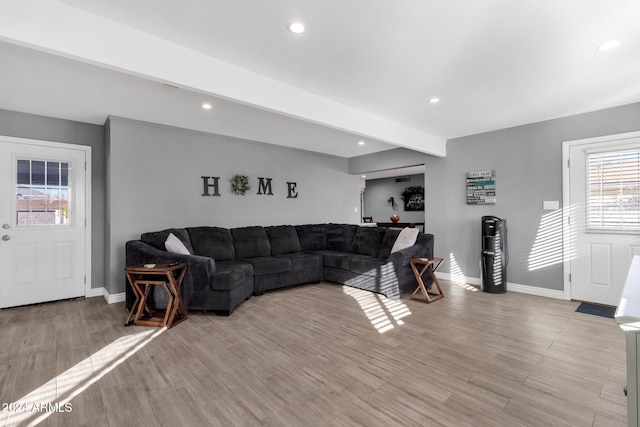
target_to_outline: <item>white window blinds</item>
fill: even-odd
[[[640,231],[640,149],[591,153],[587,154],[588,183],[587,190],[587,228],[594,230],[629,231]]]

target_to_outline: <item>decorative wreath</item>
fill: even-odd
[[[231,181],[232,187],[232,193],[239,195],[245,195],[247,191],[251,189],[251,187],[249,184],[249,178],[245,175],[235,175]]]

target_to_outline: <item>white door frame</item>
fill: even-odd
[[[92,147],[90,146],[72,144],[60,142],[48,141],[22,138],[0,135],[0,140],[7,142],[21,144],[54,148],[78,150],[85,152],[85,212],[85,239],[84,243],[85,263],[84,268],[85,272],[84,287],[84,297],[92,296],[91,276],[91,231],[92,227],[91,202],[91,184],[92,180],[91,167],[91,159]]]
[[[569,160],[570,148],[574,146],[601,143],[610,141],[619,143],[621,140],[640,137],[640,131],[622,133],[582,139],[565,141],[562,142],[562,152],[563,208],[563,271],[564,299],[571,300],[571,283],[569,279],[571,271],[570,264],[570,257],[571,249],[569,215],[568,209],[570,204],[570,175]]]

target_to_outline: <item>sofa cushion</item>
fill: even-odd
[[[259,257],[267,257],[271,256],[271,249],[269,239],[263,227],[259,226],[251,226],[247,227],[231,228],[231,232],[235,249],[236,260]]]
[[[320,224],[316,225],[298,225],[294,227],[297,233],[302,251],[317,251],[326,249],[326,235],[327,229],[326,225]]]
[[[386,229],[381,227],[358,227],[352,245],[352,253],[356,254],[367,255],[373,257],[377,257],[381,248]]]
[[[301,248],[298,236],[294,227],[289,225],[285,225],[281,226],[275,226],[265,227],[265,230],[269,239],[271,248],[271,255],[275,256],[290,253],[300,252]]]
[[[391,253],[392,248],[397,238],[400,233],[399,229],[386,228],[386,230],[382,242],[381,246],[380,251],[376,257],[381,258],[385,259],[388,258]]]
[[[248,283],[253,284],[253,268],[251,264],[233,260],[228,260],[226,261],[216,262],[216,271],[213,277],[211,285],[211,290],[224,291],[228,291],[243,286]]]
[[[204,227],[197,227],[187,228],[187,230],[192,242],[194,254],[214,258],[216,261],[231,260],[235,259],[235,252],[230,231],[226,228],[202,226]]]
[[[339,224],[329,224],[327,227],[327,244],[326,248],[327,250],[343,252],[351,252],[353,240],[355,236],[356,232],[359,227],[357,225]]]
[[[189,235],[185,229],[181,228],[174,228],[161,231],[144,233],[141,236],[140,240],[158,249],[166,251],[165,242],[170,234],[174,234],[184,245],[186,247],[190,254],[195,254]]]
[[[254,276],[260,276],[285,272],[291,271],[292,267],[291,260],[285,257],[258,257],[254,258],[244,259],[242,261],[250,263],[253,266]]]
[[[298,271],[307,269],[312,268],[321,268],[323,264],[323,259],[320,253],[308,253],[298,252],[296,253],[292,253],[280,255],[278,257],[286,258],[290,260],[291,264],[291,271]]]
[[[322,251],[318,252],[322,255],[323,261],[323,265],[327,267],[340,268],[338,269],[350,270],[351,266],[351,254],[342,252],[326,251]]]

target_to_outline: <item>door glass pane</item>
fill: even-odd
[[[599,152],[587,155],[587,228],[591,230],[626,231],[640,231],[640,150],[626,150],[622,151]]]
[[[36,226],[64,226],[71,224],[71,190],[69,186],[69,163],[65,162],[22,159],[17,159],[16,191],[16,225],[21,227]]]

